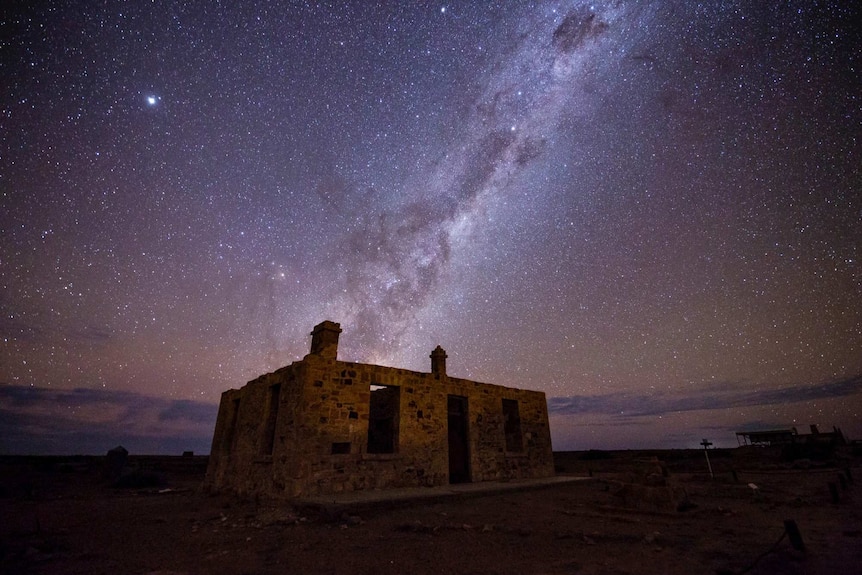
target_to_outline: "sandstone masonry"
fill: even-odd
[[[314,328],[310,353],[301,360],[251,381],[240,389],[223,392],[213,439],[206,481],[209,489],[282,497],[312,496],[356,490],[445,485],[449,483],[553,476],[553,461],[545,395],[541,392],[522,390],[451,377],[446,374],[446,352],[438,346],[431,354],[431,373],[336,360],[340,325],[326,320]]]

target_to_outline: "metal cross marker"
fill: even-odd
[[[710,443],[705,437],[701,443],[704,448],[706,460],[711,478],[714,478],[714,476],[709,459],[708,452],[708,447],[714,444]]]

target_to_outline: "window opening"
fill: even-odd
[[[279,383],[270,387],[267,408],[267,415],[265,423],[263,453],[270,456],[273,452],[275,443],[276,424],[278,412],[281,386]]]
[[[398,424],[400,409],[400,387],[396,386],[371,385],[367,452],[377,454],[396,453],[398,441]]]
[[[502,399],[502,405],[504,420],[504,427],[506,446],[506,452],[519,452],[523,450],[523,445],[518,400]]]
[[[240,399],[234,399],[231,404],[231,412],[228,427],[223,437],[222,448],[222,452],[229,453],[233,450],[236,429],[240,404]]]

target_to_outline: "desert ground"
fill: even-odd
[[[0,457],[0,573],[139,574],[399,573],[534,574],[734,574],[862,574],[862,454],[847,445],[821,458],[788,458],[775,448],[746,448],[710,451],[714,478],[708,472],[703,451],[599,451],[555,453],[556,474],[582,477],[577,483],[441,499],[431,502],[316,508],[312,506],[207,493],[202,488],[206,457],[130,457],[119,479],[106,477],[105,457]],[[785,525],[798,528],[797,538],[785,535]]]

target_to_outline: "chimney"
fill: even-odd
[[[341,332],[340,324],[327,320],[315,326],[311,334],[312,338],[310,353],[329,359],[336,359],[337,353],[339,335]]]
[[[437,375],[438,379],[440,375],[446,376],[446,362],[447,354],[439,345],[432,351],[430,357],[432,361],[431,373]]]
[[[816,435],[819,434],[819,429],[817,424],[811,424],[810,426],[810,430],[812,435]]]

